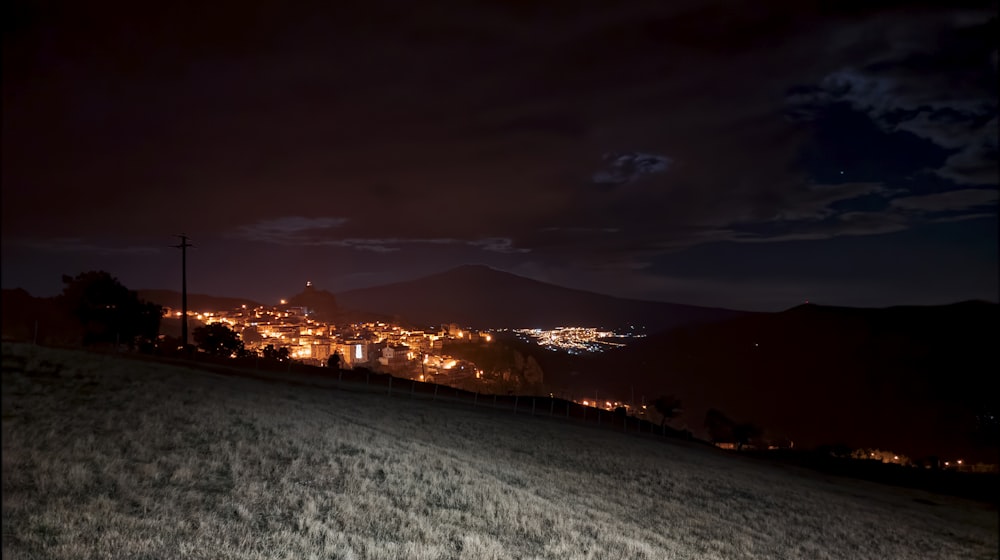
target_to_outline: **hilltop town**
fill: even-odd
[[[266,349],[287,352],[287,357],[307,365],[327,366],[333,356],[340,368],[368,367],[422,380],[431,380],[446,377],[451,382],[482,378],[484,372],[472,363],[444,354],[444,342],[448,340],[476,343],[490,343],[494,338],[490,333],[466,329],[454,323],[441,325],[435,330],[414,329],[384,321],[370,321],[339,324],[332,318],[335,307],[333,296],[317,289],[309,282],[302,293],[292,299],[282,299],[277,306],[243,306],[229,310],[188,310],[189,320],[207,325],[222,323],[239,335],[247,350],[253,353],[263,353]],[[164,307],[164,316],[180,318],[183,312],[171,307]]]

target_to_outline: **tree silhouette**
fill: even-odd
[[[760,437],[762,430],[754,424],[747,422],[734,426],[732,430],[733,437],[737,444],[737,451],[741,451],[742,447],[749,444],[753,440]]]
[[[660,427],[662,432],[666,422],[678,416],[681,411],[681,401],[675,395],[659,396],[651,402],[657,413],[661,415],[661,420]]]
[[[521,374],[525,385],[524,389],[530,392],[533,391],[539,393],[544,392],[544,372],[534,357],[529,355],[524,363],[524,368]]]
[[[327,367],[334,369],[340,369],[341,355],[337,352],[333,352],[329,357],[327,361]]]
[[[266,360],[283,361],[287,360],[289,356],[289,352],[288,348],[283,347],[277,350],[273,345],[269,344],[262,349],[262,357]]]
[[[736,425],[734,421],[718,410],[713,408],[707,411],[704,423],[709,435],[710,439],[713,443],[718,442],[731,441],[734,435],[733,430]]]
[[[73,277],[65,275],[61,278],[65,285],[62,294],[57,298],[60,304],[79,320],[83,330],[83,344],[88,345],[107,343],[123,343],[132,348],[137,346],[151,348],[158,338],[162,307],[140,299],[135,291],[129,290],[106,271],[89,271]]]
[[[194,341],[199,348],[211,355],[224,356],[242,355],[244,351],[244,345],[237,334],[223,323],[215,323],[197,328],[192,333]]]

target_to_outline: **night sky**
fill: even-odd
[[[998,300],[997,4],[840,2],[555,2],[365,2],[159,3],[4,3],[2,141],[2,285],[47,297],[62,290],[61,275],[106,269],[130,288],[180,288],[180,255],[173,234],[186,233],[197,247],[188,254],[189,292],[274,301],[300,291],[306,281],[333,292],[414,278],[464,264],[482,264],[552,283],[619,296],[754,310],[782,310],[804,302],[859,306],[948,303],[970,299]]]

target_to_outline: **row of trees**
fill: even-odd
[[[737,444],[737,450],[742,450],[742,447],[761,437],[763,432],[759,427],[749,422],[737,423],[716,409],[711,409],[706,413],[705,426],[708,431],[709,437],[712,442],[729,442]]]
[[[238,334],[223,323],[214,323],[193,329],[192,336],[195,345],[201,350],[210,355],[222,357],[257,357],[273,361],[286,361],[290,359],[289,348],[276,348],[270,344],[266,346],[258,353],[245,347],[244,343]]]
[[[727,442],[736,444],[739,450],[762,436],[762,430],[751,422],[737,423],[716,409],[710,409],[706,414],[704,423],[712,442]],[[683,409],[681,400],[673,395],[659,396],[651,402],[654,409],[661,417],[661,432],[667,423],[680,415]]]
[[[86,346],[111,345],[122,345],[145,352],[156,351],[163,311],[162,306],[140,299],[136,291],[129,290],[116,278],[105,271],[89,271],[74,276],[64,275],[62,279],[64,286],[62,293],[56,297],[56,304],[77,321],[80,328],[82,343]],[[197,347],[210,355],[244,357],[256,355],[245,347],[238,334],[221,322],[193,329],[192,340]],[[268,345],[259,355],[265,359],[283,361],[290,359],[288,348],[278,348]],[[174,351],[181,342],[172,340],[167,343]]]

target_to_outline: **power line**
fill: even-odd
[[[187,351],[188,343],[188,327],[187,304],[186,271],[186,249],[189,247],[194,247],[194,245],[188,243],[188,238],[185,234],[175,235],[180,238],[181,242],[177,245],[173,245],[172,247],[181,249],[182,257],[182,310],[181,333],[183,348]]]

